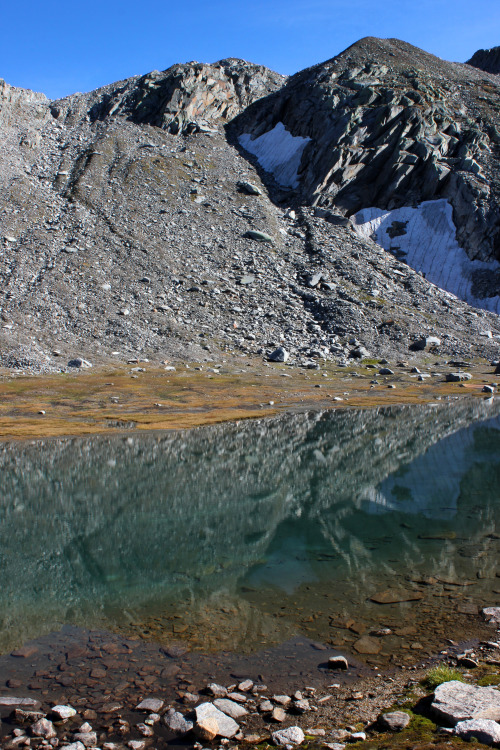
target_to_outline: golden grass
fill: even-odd
[[[388,378],[379,377],[380,385],[371,388],[370,382],[376,372],[361,367],[356,370],[361,377],[355,377],[355,368],[339,368],[329,365],[322,367],[326,374],[278,365],[267,367],[260,362],[253,362],[244,372],[233,370],[218,374],[195,370],[181,364],[175,373],[144,365],[145,372],[135,374],[129,366],[46,376],[20,376],[5,374],[0,379],[0,439],[13,439],[115,432],[120,429],[137,429],[141,430],[185,428],[226,421],[268,416],[287,410],[310,408],[370,408],[382,405],[427,403],[438,396],[461,395],[480,395],[483,384],[488,380],[487,364],[474,368],[474,379],[466,384],[452,384],[432,381],[418,382],[402,369]],[[389,382],[397,386],[394,390],[388,388]],[[333,401],[338,396],[343,401]]]

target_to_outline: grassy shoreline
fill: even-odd
[[[342,368],[328,364],[320,370],[306,370],[285,365],[268,365],[260,361],[251,361],[242,369],[241,364],[215,366],[179,364],[174,372],[148,364],[104,366],[90,370],[46,375],[20,375],[0,371],[0,440],[115,433],[119,430],[149,430],[182,429],[228,421],[271,416],[282,412],[308,409],[373,408],[398,404],[424,404],[439,398],[471,396],[485,398],[482,387],[493,379],[488,363],[476,363],[467,369],[474,377],[465,383],[446,383],[443,374],[450,366],[429,367],[428,372],[436,374],[418,382],[418,374],[411,374],[409,366],[395,367],[393,376],[378,376],[379,365],[364,365]]]

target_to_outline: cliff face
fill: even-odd
[[[499,77],[466,65],[448,63],[400,41],[367,38],[336,57],[287,79],[265,68],[236,59],[180,65],[51,102],[39,94],[0,84],[0,238],[0,366],[53,370],[77,354],[96,362],[140,356],[159,361],[168,358],[204,360],[232,352],[265,356],[283,342],[297,364],[319,356],[346,362],[355,338],[375,356],[407,358],[413,341],[429,334],[439,337],[444,355],[498,357],[500,324],[497,313],[500,309],[499,127]]]
[[[489,49],[482,49],[477,51],[467,63],[467,64],[489,73],[500,74],[500,46]]]

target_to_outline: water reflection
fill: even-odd
[[[500,405],[476,401],[447,405],[301,414],[175,433],[51,440],[0,445],[0,648],[4,650],[64,623],[143,629],[145,620],[151,637],[186,635],[211,647],[250,646],[269,636],[278,639],[299,626],[295,611],[318,606],[318,597],[329,598],[329,613],[367,609],[366,599],[377,589],[393,585],[418,586],[409,579],[432,575],[454,582],[474,578],[478,600],[494,584],[499,549],[498,518],[500,475]],[[287,610],[282,619],[275,610]]]

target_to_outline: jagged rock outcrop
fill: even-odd
[[[309,139],[297,166],[300,179],[300,200],[322,208],[336,208],[350,215],[368,207],[394,209],[444,197],[452,203],[458,241],[471,257],[483,260],[500,259],[500,116],[497,105],[500,86],[498,79],[463,65],[449,63],[398,40],[365,38],[336,57],[292,76],[278,92],[248,108],[233,124],[235,135],[245,147],[250,143],[241,136],[257,139],[283,125],[290,136]]]
[[[51,113],[62,121],[74,121],[85,112],[91,121],[102,120],[112,117],[123,117],[137,124],[147,124],[161,128],[172,134],[185,134],[208,130],[218,124],[227,123],[250,104],[280,88],[286,78],[262,66],[235,59],[226,59],[210,65],[196,62],[176,65],[163,72],[156,71],[102,88],[86,97],[80,95],[51,104]]]
[[[500,46],[489,49],[482,49],[477,51],[467,62],[467,64],[487,72],[495,74],[500,74]]]

